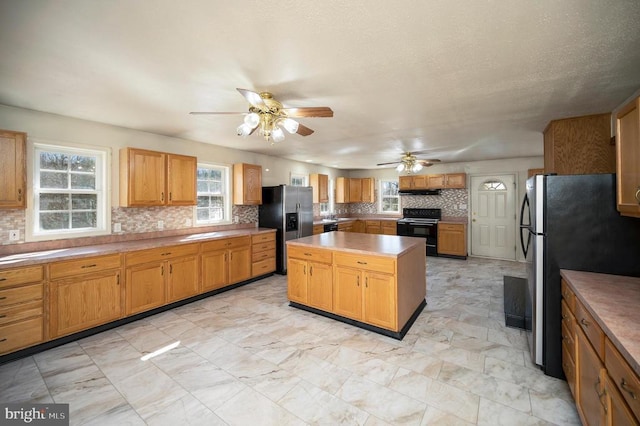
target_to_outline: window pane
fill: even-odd
[[[68,189],[68,175],[66,172],[62,173],[58,172],[40,172],[40,187],[47,189]]]
[[[61,170],[68,171],[68,157],[64,154],[55,153],[47,152],[42,152],[40,155],[40,169],[53,170]]]
[[[96,157],[81,156],[73,155],[70,158],[71,170],[74,171],[91,172],[95,172],[96,166]]]
[[[222,191],[222,182],[211,182],[209,192],[211,193],[220,194]]]
[[[95,210],[97,207],[97,195],[93,194],[72,194],[72,210]]]
[[[73,212],[72,215],[72,228],[91,228],[96,226],[97,220],[97,216],[96,212]]]
[[[209,196],[200,196],[200,194],[197,198],[197,207],[208,207],[209,205]]]
[[[212,219],[219,220],[223,219],[223,210],[220,208],[213,208],[209,209],[209,218]]]
[[[208,182],[206,181],[197,180],[197,192],[208,192],[209,188]]]
[[[209,209],[207,208],[197,208],[197,219],[198,221],[203,220],[208,220],[209,218]]]
[[[224,201],[222,197],[218,196],[211,196],[210,199],[210,206],[213,207],[220,209],[222,209],[224,205]]]
[[[83,174],[71,174],[71,189],[95,189],[95,175]]]
[[[40,226],[42,230],[48,230],[69,229],[69,212],[64,212],[62,213],[40,213]]]
[[[39,210],[69,210],[69,194],[42,194],[41,192],[39,199]]]

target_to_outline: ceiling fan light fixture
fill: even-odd
[[[291,134],[293,134],[297,132],[299,127],[299,123],[296,121],[290,118],[286,118],[281,120],[281,123],[284,128]]]
[[[285,136],[283,130],[279,127],[275,126],[271,132],[271,136],[273,140],[273,142],[280,142],[284,140]]]
[[[405,170],[405,165],[404,163],[400,163],[396,168],[397,173],[398,172],[401,172]]]
[[[253,128],[248,125],[245,123],[244,123],[237,127],[237,135],[239,136],[246,137],[250,135]]]
[[[416,173],[422,170],[423,167],[421,163],[417,162],[416,163],[412,165],[411,170],[414,173]]]
[[[259,125],[260,121],[260,117],[256,112],[252,112],[244,116],[244,123],[252,129],[253,129]]]

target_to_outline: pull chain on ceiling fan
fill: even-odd
[[[394,162],[378,163],[377,166],[389,165],[394,164],[398,164],[396,170],[400,173],[404,171],[409,174],[414,173],[421,171],[423,167],[429,167],[436,163],[441,161],[438,159],[426,159],[422,160],[417,158],[415,155],[417,153],[405,152],[399,161]]]
[[[238,136],[246,137],[258,130],[259,134],[272,144],[280,142],[286,138],[283,129],[292,134],[296,133],[302,136],[307,136],[315,132],[292,118],[325,117],[333,117],[333,111],[328,107],[312,107],[286,108],[268,92],[262,92],[258,93],[250,90],[237,88],[238,92],[250,103],[249,113],[237,112],[189,112],[193,115],[208,114],[214,115],[219,114],[236,114],[245,116],[243,121],[236,130]]]

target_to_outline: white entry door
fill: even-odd
[[[515,175],[496,175],[492,176],[471,176],[471,254],[478,256],[516,260],[516,244],[515,235],[516,222],[515,203]]]

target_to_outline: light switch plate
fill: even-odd
[[[113,226],[113,232],[117,233],[122,232],[121,225],[121,223],[114,223]]]
[[[157,226],[158,230],[163,230],[164,226],[164,222],[161,220],[157,222]]]

